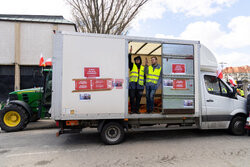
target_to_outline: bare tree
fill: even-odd
[[[77,26],[82,32],[95,33],[108,34],[112,34],[116,35],[125,34],[131,22],[135,17],[138,13],[139,9],[149,0],[66,0],[69,5],[71,6],[72,12],[75,22]]]

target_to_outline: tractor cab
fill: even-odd
[[[44,80],[42,90],[43,90],[41,102],[42,106],[45,110],[47,114],[49,114],[48,112],[51,106],[51,102],[52,88],[52,69],[44,69],[43,72]]]
[[[50,114],[48,112],[50,108],[51,104],[52,77],[52,69],[50,68],[43,68],[42,73],[42,78],[43,84],[42,82],[42,87],[38,87],[29,89],[25,89],[16,91],[9,93],[9,97],[7,101],[7,103],[2,109],[0,112],[0,126],[3,130],[8,131],[17,131],[22,129],[25,128],[28,123],[31,122],[39,120],[41,118],[50,117]]]

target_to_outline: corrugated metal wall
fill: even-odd
[[[45,23],[16,22],[4,21],[0,21],[0,73],[0,101],[6,100],[8,96],[8,93],[16,89],[21,89],[35,86],[40,85],[40,81],[35,81],[35,80],[32,74],[40,68],[38,67],[41,53],[43,54],[44,59],[51,58],[53,55],[53,37],[54,35],[53,30],[66,31],[75,31],[75,27],[73,25]]]
[[[40,54],[42,53],[45,58],[50,58],[53,54],[53,30],[56,29],[60,31],[75,31],[74,25],[59,25],[55,24],[37,23],[29,23],[21,22],[20,25],[20,65],[38,65],[39,63]],[[15,37],[15,26],[16,22],[0,21],[0,50],[1,50],[0,55],[0,65],[9,65],[15,63],[15,41],[17,37]]]
[[[15,48],[15,23],[13,22],[2,22],[0,21],[0,41],[0,65],[7,65],[14,64]]]

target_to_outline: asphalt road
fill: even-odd
[[[151,167],[180,166],[204,167],[208,166],[231,167],[237,166],[244,167],[250,167],[250,137],[246,136],[232,136],[223,130],[211,130],[207,131],[193,130],[170,130],[135,132],[128,132],[126,135],[126,140],[122,143],[118,145],[108,146],[102,143],[96,130],[92,129],[87,129],[80,134],[66,134],[56,137],[57,129],[40,129],[32,126],[24,131],[11,133],[0,132],[0,167],[11,166],[17,167],[26,166],[89,166],[103,167],[116,166],[124,167],[127,166]]]

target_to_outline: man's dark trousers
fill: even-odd
[[[131,106],[131,112],[134,113],[138,113],[140,108],[140,103],[143,92],[143,89],[129,89],[130,102]]]

